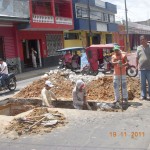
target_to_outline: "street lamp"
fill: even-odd
[[[124,0],[125,6],[125,10],[126,24],[126,51],[129,51],[129,37],[128,24],[128,19],[127,12],[128,10],[127,9],[126,0]]]

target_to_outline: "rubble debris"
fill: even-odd
[[[107,101],[113,101],[114,99],[113,79],[113,77],[111,76],[105,76],[102,74],[95,77],[96,76],[91,76],[77,75],[74,73],[70,71],[61,71],[55,70],[49,72],[48,77],[35,81],[31,84],[22,90],[16,95],[15,94],[15,98],[21,98],[19,97],[26,98],[32,98],[36,97],[40,98],[41,91],[43,87],[46,80],[48,79],[55,85],[52,89],[52,90],[57,97],[58,99],[71,100],[72,98],[72,90],[76,81],[76,80],[81,79],[87,84],[87,98],[88,100]],[[134,78],[128,77],[127,80],[128,90],[129,96],[129,100],[131,100],[135,98],[139,98],[140,96],[140,83],[138,78]]]
[[[9,132],[13,131],[17,132],[18,136],[20,136],[24,134],[40,134],[47,133],[52,131],[52,129],[56,128],[56,127],[64,125],[66,122],[65,123],[65,118],[62,114],[57,111],[50,111],[46,108],[35,108],[35,109],[26,116],[25,116],[21,118],[17,118],[12,121],[6,128],[6,129],[5,133],[9,133]]]
[[[111,112],[118,112],[124,110],[125,110],[129,107],[129,103],[123,103],[122,105],[121,101],[119,104],[119,102],[115,103],[109,103],[101,102],[96,104],[97,110],[99,110]]]

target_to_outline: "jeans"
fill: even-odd
[[[140,74],[141,88],[141,97],[142,97],[146,98],[147,96],[146,83],[147,80],[148,84],[148,93],[150,97],[150,70],[140,70]]]
[[[8,75],[6,74],[0,74],[0,79],[2,88],[3,86],[4,88],[6,84],[5,80],[6,80]]]
[[[121,79],[122,81],[122,91],[123,99],[127,101],[128,99],[127,84],[126,79],[126,75],[121,75],[123,76],[118,75],[114,75],[114,78],[113,83],[114,89],[115,101],[119,101],[120,99],[120,93],[119,89],[121,85]]]

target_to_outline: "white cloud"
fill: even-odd
[[[126,0],[128,13],[128,18],[132,21],[143,21],[149,19],[150,19],[150,1],[148,0]],[[125,5],[124,0],[103,0],[103,1],[112,3],[113,4],[117,5],[117,11],[116,20],[120,20],[125,19]]]

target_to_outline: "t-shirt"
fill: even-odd
[[[41,92],[42,104],[42,105],[47,106],[51,105],[52,101],[51,102],[52,98],[55,99],[56,99],[56,98],[53,92],[49,90],[48,90],[44,87]]]
[[[137,47],[137,57],[139,65],[139,70],[150,70],[150,45],[146,45],[148,46],[145,48],[141,45]]]
[[[126,75],[126,66],[121,66],[121,68],[119,64],[115,64],[114,67],[114,75]],[[114,55],[116,54],[112,55],[112,61],[115,60],[116,61],[121,60],[123,64],[127,62],[126,61],[127,58],[125,54],[121,53],[121,55],[120,56]],[[121,70],[120,71],[120,69],[121,69]]]
[[[1,71],[0,71],[1,73],[8,74],[8,67],[7,67],[7,63],[5,62],[2,63],[2,64],[0,64]],[[3,72],[1,72],[4,69],[4,71]],[[5,67],[6,67],[6,68]],[[4,68],[5,68],[5,69]]]

